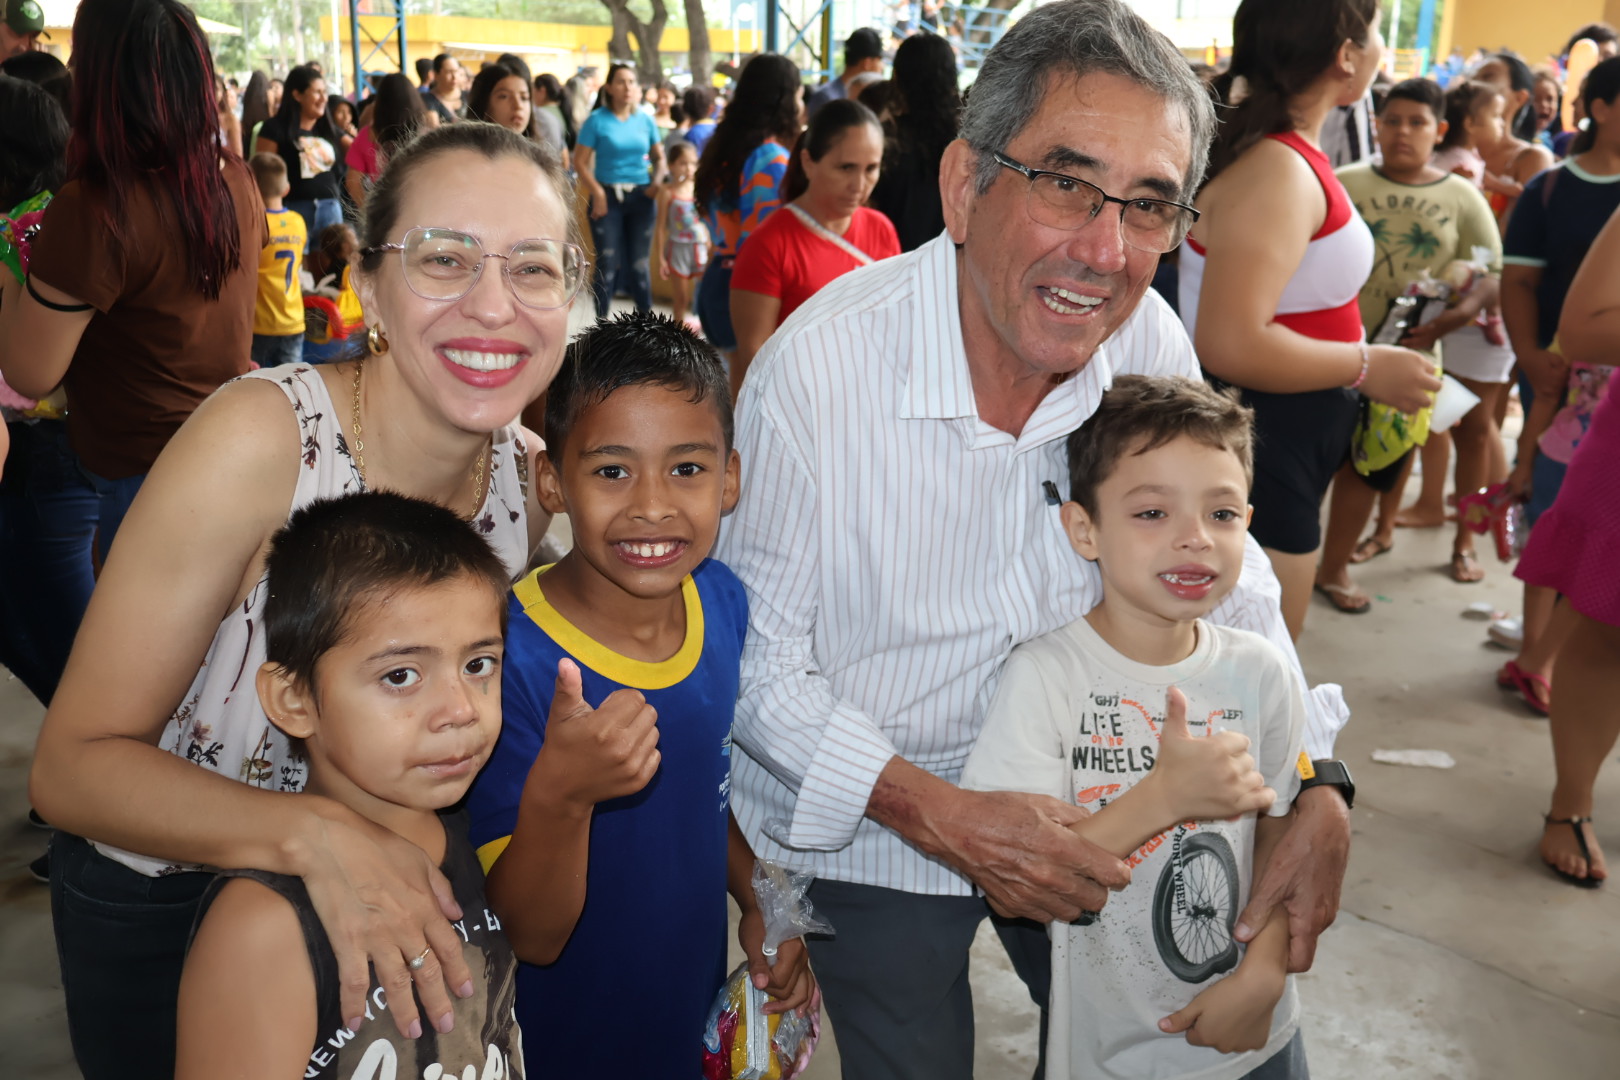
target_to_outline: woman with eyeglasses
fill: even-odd
[[[1321,126],[1334,109],[1363,98],[1383,55],[1377,0],[1244,0],[1234,17],[1232,65],[1214,86],[1228,109],[1213,149],[1208,180],[1195,201],[1201,215],[1181,252],[1179,309],[1207,374],[1242,389],[1244,402],[1255,410],[1256,442],[1252,533],[1269,555],[1282,589],[1281,612],[1296,639],[1303,627],[1313,584],[1342,612],[1366,612],[1372,601],[1351,584],[1316,580],[1321,502],[1336,473],[1347,467],[1362,395],[1411,413],[1427,405],[1440,384],[1431,361],[1409,348],[1365,342],[1357,299],[1378,254],[1371,231],[1352,205],[1320,146]]]
[[[261,711],[253,678],[263,660],[264,550],[292,511],[318,498],[382,487],[442,504],[472,520],[515,576],[525,569],[549,522],[529,486],[537,443],[515,422],[522,408],[543,392],[560,364],[570,309],[588,270],[571,229],[572,192],[554,151],[493,124],[457,124],[429,132],[394,154],[369,198],[355,283],[367,320],[364,350],[351,362],[258,371],[219,390],[180,430],[153,470],[105,567],[41,735],[31,782],[42,814],[72,835],[52,854],[57,882],[56,922],[76,1048],[113,1060],[87,1078],[172,1076],[177,984],[196,905],[211,876],[202,867],[250,868],[302,877],[342,968],[344,1018],[364,1013],[368,960],[385,986],[415,985],[422,1011],[408,992],[389,995],[388,1009],[401,1032],[434,1026],[467,982],[447,882],[423,853],[319,795],[287,796],[305,782],[303,762]],[[411,968],[426,941],[443,965]]]
[[[885,215],[865,205],[879,176],[883,157],[883,133],[876,114],[854,100],[836,98],[818,111],[800,137],[783,180],[784,213],[772,214],[738,253],[731,281],[730,311],[737,341],[729,372],[734,401],[754,355],[792,312],[829,282],[850,271],[901,252],[896,229]]]

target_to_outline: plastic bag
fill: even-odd
[[[733,971],[718,993],[704,1028],[703,1071],[704,1080],[786,1080],[800,1073],[808,1063],[821,1033],[819,987],[802,1017],[795,1012],[767,1015],[762,1012],[768,996],[751,983],[746,962]],[[753,885],[764,923],[763,949],[772,964],[781,942],[809,933],[831,934],[833,928],[815,916],[805,894],[813,877],[763,860],[755,863]]]
[[[1478,534],[1491,533],[1499,560],[1509,562],[1521,555],[1528,537],[1524,503],[1510,495],[1505,484],[1497,484],[1458,497],[1457,504],[1458,513],[1465,527]]]

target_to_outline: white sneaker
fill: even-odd
[[[1487,635],[1490,642],[1500,647],[1517,652],[1523,645],[1523,629],[1522,620],[1518,618],[1505,618],[1493,621],[1488,628]]]

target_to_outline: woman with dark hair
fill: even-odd
[[[536,445],[516,424],[520,410],[546,388],[561,362],[571,304],[583,277],[583,257],[571,237],[568,181],[551,151],[494,125],[468,123],[431,131],[394,155],[368,201],[360,260],[351,274],[370,325],[357,359],[314,367],[288,364],[232,382],[197,411],[164,453],[99,581],[67,671],[42,729],[31,782],[43,815],[65,829],[52,855],[59,947],[74,1045],[86,1080],[173,1077],[177,986],[191,926],[212,866],[301,876],[342,970],[341,1017],[371,1012],[372,971],[388,990],[387,1013],[401,1033],[446,1027],[453,994],[469,980],[445,880],[424,852],[315,792],[294,796],[307,779],[301,758],[265,715],[251,684],[263,660],[264,549],[292,512],[317,499],[382,488],[441,504],[473,520],[513,575],[523,572],[549,521],[528,485]],[[537,259],[556,273],[519,275],[486,254],[510,256],[514,270]],[[131,0],[86,0],[82,13],[129,4]],[[132,77],[151,79],[152,66],[130,63]],[[434,959],[411,966],[428,945]]]
[[[707,339],[727,356],[738,344],[730,315],[730,287],[735,258],[750,234],[780,205],[780,185],[803,124],[803,86],[797,66],[783,55],[764,53],[750,59],[739,74],[727,108],[701,154],[694,184],[696,207],[706,216],[712,245],[710,261],[699,284],[695,307]]]
[[[1601,61],[1588,74],[1581,99],[1589,122],[1571,145],[1569,155],[1560,165],[1531,178],[1517,202],[1504,235],[1504,268],[1501,287],[1502,313],[1520,372],[1519,384],[1525,415],[1508,489],[1527,500],[1527,517],[1533,524],[1552,507],[1595,400],[1611,374],[1607,365],[1571,364],[1554,341],[1567,292],[1601,229],[1620,206],[1620,57]],[[1531,710],[1545,716],[1552,700],[1550,681],[1569,625],[1567,606],[1536,578],[1525,578],[1521,649],[1497,674],[1498,685],[1518,692]]]
[[[566,165],[568,151],[565,124],[561,107],[564,99],[562,85],[553,74],[543,73],[533,79],[532,106],[537,128],[541,138],[564,156]]]
[[[39,398],[63,383],[74,404],[67,421],[72,446],[95,479],[101,498],[99,549],[104,557],[130,502],[161,449],[192,410],[221,383],[246,371],[257,263],[267,224],[255,183],[241,159],[220,149],[211,57],[192,13],[176,0],[84,0],[75,19],[73,40],[78,72],[66,183],[45,213],[25,289],[8,282],[0,309],[0,368],[16,391]]]
[[[257,146],[258,133],[262,126],[273,114],[270,104],[269,79],[265,72],[256,69],[251,75],[241,94],[242,109],[241,122],[244,149]]]
[[[424,120],[427,110],[421,95],[406,76],[396,73],[385,76],[378,85],[369,124],[361,128],[345,159],[348,169],[345,179],[345,187],[356,207],[363,208],[370,190],[382,172],[391,153],[414,137]]]
[[[473,81],[467,104],[469,118],[498,124],[528,138],[538,140],[540,136],[531,101],[531,84],[527,75],[500,61],[483,67]]]
[[[939,168],[945,149],[956,137],[961,106],[956,55],[948,40],[932,33],[906,38],[895,53],[890,96],[891,120],[882,171],[870,203],[893,222],[903,250],[910,251],[939,235],[945,226],[939,187]]]
[[[783,213],[772,214],[737,255],[731,286],[730,311],[738,342],[728,370],[734,400],[754,356],[777,327],[824,285],[852,270],[900,253],[900,242],[887,216],[865,205],[879,176],[883,155],[883,132],[876,115],[856,100],[832,99],[817,112],[799,139],[782,185]]]
[[[1267,551],[1281,585],[1282,614],[1296,638],[1303,627],[1313,584],[1342,612],[1369,611],[1371,600],[1347,582],[1315,581],[1321,502],[1336,473],[1347,467],[1362,394],[1406,412],[1417,412],[1440,386],[1431,360],[1408,348],[1365,343],[1357,297],[1374,264],[1374,240],[1320,147],[1321,125],[1336,108],[1362,99],[1383,57],[1376,0],[1244,0],[1234,17],[1231,67],[1215,81],[1217,96],[1230,104],[1213,149],[1209,177],[1196,202],[1201,216],[1180,253],[1180,311],[1207,374],[1243,390],[1244,403],[1254,409],[1256,434],[1252,534]]]
[[[1505,230],[1514,205],[1528,180],[1555,163],[1551,151],[1535,142],[1535,111],[1531,100],[1536,78],[1523,60],[1511,54],[1503,53],[1493,57],[1478,69],[1474,79],[1496,87],[1505,97],[1508,131],[1494,146],[1480,146],[1487,168],[1486,191],[1501,228]]]
[[[327,93],[323,76],[311,66],[299,66],[289,71],[279,111],[262,126],[254,151],[279,154],[287,165],[290,190],[283,204],[304,218],[309,236],[317,236],[325,227],[343,220],[339,192],[341,179],[337,167],[342,139],[326,113]]]
[[[91,550],[97,519],[98,496],[70,448],[59,393],[42,402],[15,394],[0,378],[0,409],[10,444],[0,476],[0,660],[41,703],[49,706],[93,585]],[[69,130],[67,118],[46,88],[0,74],[0,274],[15,286],[28,272],[27,256],[40,213],[63,183]]]
[[[659,131],[649,115],[638,108],[638,84],[633,66],[615,63],[602,90],[606,104],[592,112],[580,130],[574,151],[574,166],[581,186],[590,195],[590,224],[595,254],[593,286],[598,318],[608,313],[615,284],[624,272],[637,311],[651,310],[650,250],[656,219],[656,194],[666,169]]]
[[[220,147],[212,57],[193,13],[178,0],[82,0],[75,18],[71,42],[77,72],[66,182],[46,211],[23,285],[0,274],[0,370],[15,391],[36,399],[63,385],[71,403],[66,426],[72,448],[98,492],[97,546],[108,571],[121,563],[108,555],[131,503],[162,450],[187,418],[220,384],[247,371],[259,252],[266,238],[266,216],[253,179],[244,161]],[[80,840],[58,831],[51,848],[52,903],[75,1054],[85,1077],[159,1076],[167,1063],[143,1054],[145,1044],[164,1029],[151,1027],[143,1013],[146,980],[163,970],[129,933],[122,904],[109,922],[78,922],[67,932],[62,851]],[[97,967],[121,948],[134,993],[116,997]],[[74,827],[51,801],[67,781],[36,779],[30,788],[47,820]],[[147,663],[139,646],[117,658],[99,654],[82,668],[105,670],[104,661]],[[171,912],[165,887],[152,881],[141,901]],[[191,530],[207,513],[200,510],[174,521]],[[144,638],[158,652],[173,646],[172,639]],[[128,612],[131,627],[146,615]]]

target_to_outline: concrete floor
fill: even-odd
[[[1461,617],[1467,604],[1481,600],[1516,611],[1519,591],[1506,569],[1487,556],[1488,579],[1475,587],[1453,585],[1443,573],[1450,539],[1439,531],[1401,531],[1394,552],[1359,569],[1360,581],[1378,598],[1371,613],[1352,618],[1315,601],[1300,649],[1312,680],[1342,682],[1356,715],[1338,745],[1358,778],[1355,838],[1340,918],[1322,940],[1314,970],[1299,981],[1312,1071],[1317,1080],[1544,1080],[1611,1080],[1620,1074],[1620,889],[1571,889],[1540,868],[1534,849],[1552,775],[1546,724],[1492,684],[1492,672],[1507,655],[1482,643],[1484,625]],[[25,866],[44,846],[44,834],[25,825],[24,778],[41,711],[20,685],[0,671],[0,1040],[12,1075],[52,1080],[77,1077],[68,1048],[45,888],[31,881]],[[978,1036],[976,1075],[987,1080],[1022,1080],[1034,1064],[1035,1012],[992,935],[982,934],[973,957]],[[1375,765],[1368,755],[1378,748],[1441,748],[1458,761],[1449,772]],[[1609,768],[1599,784],[1599,836],[1611,852],[1620,853],[1620,769]],[[806,1078],[828,1080],[838,1073],[835,1037],[825,1041]]]

